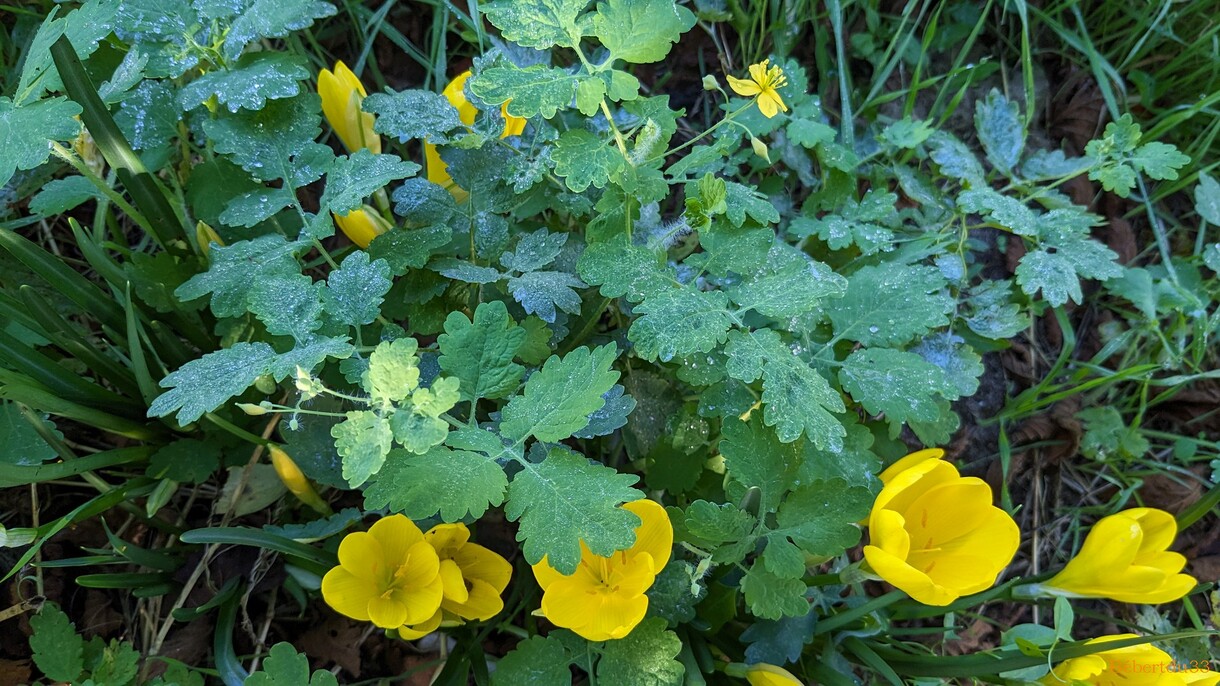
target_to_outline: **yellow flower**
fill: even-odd
[[[1063,686],[1082,683],[1097,686],[1215,686],[1220,679],[1220,673],[1211,672],[1205,668],[1193,669],[1187,664],[1176,662],[1172,656],[1150,644],[1141,644],[1096,653],[1063,661],[1039,681],[1046,686]],[[1137,637],[1134,633],[1095,638],[1086,643],[1091,644]]]
[[[1197,585],[1195,577],[1180,573],[1186,562],[1184,555],[1166,550],[1173,542],[1177,532],[1176,520],[1168,512],[1152,508],[1135,508],[1106,517],[1097,522],[1087,536],[1078,554],[1055,576],[1040,587],[1051,594],[1073,597],[1103,597],[1122,602],[1156,604],[1177,600],[1185,595]]]
[[[338,548],[339,565],[323,576],[321,587],[324,600],[339,613],[359,621],[369,621],[383,629],[396,629],[403,638],[415,638],[434,629],[440,622],[444,583],[440,573],[440,561],[436,551],[425,539],[419,528],[408,518],[399,514],[380,519],[368,531],[348,534]]]
[[[769,664],[759,663],[748,666],[746,673],[746,680],[752,686],[804,686],[802,681],[785,669]]]
[[[762,114],[768,118],[772,118],[780,111],[787,112],[787,108],[777,90],[787,84],[786,78],[780,66],[769,66],[769,60],[766,59],[749,67],[750,79],[739,79],[730,75],[726,75],[730,87],[738,94],[747,97],[757,96],[757,104]]]
[[[367,93],[356,75],[340,60],[335,66],[334,72],[323,69],[318,78],[318,92],[321,97],[323,114],[350,153],[365,147],[374,153],[381,153],[381,139],[373,130],[375,118],[372,114],[361,112],[361,103]]]
[[[623,638],[644,618],[648,605],[647,590],[670,559],[674,531],[663,506],[649,500],[638,500],[621,506],[640,517],[643,523],[635,530],[636,541],[629,549],[616,552],[608,558],[595,555],[582,543],[582,559],[576,571],[570,576],[562,575],[549,565],[546,558],[533,566],[533,572],[543,590],[542,613],[557,626],[569,629],[590,641],[601,641]]]
[[[209,225],[202,221],[198,221],[196,229],[196,239],[202,255],[206,258],[210,257],[211,244],[214,243],[221,247],[225,246],[224,241],[214,229]]]
[[[337,225],[352,242],[361,248],[367,248],[373,239],[377,236],[392,228],[391,224],[383,218],[375,208],[366,205],[362,208],[353,210],[344,215],[332,213]]]
[[[463,523],[436,525],[423,536],[435,548],[440,560],[440,573],[444,586],[441,609],[462,619],[485,621],[503,610],[501,595],[511,579],[512,567],[503,557],[480,545],[469,542],[470,532]]]
[[[453,182],[447,171],[447,166],[440,157],[435,145],[426,141],[424,146],[427,176],[428,180],[449,190],[458,202],[462,202],[469,194]],[[478,111],[466,98],[464,90],[465,83],[473,73],[467,70],[453,79],[442,92],[459,114],[459,118],[467,127],[472,126]],[[507,113],[507,101],[500,107],[506,124],[500,138],[520,135],[525,127],[527,120],[523,118],[512,116]]]
[[[921,603],[939,606],[948,605],[961,596],[983,591],[993,585],[998,575],[1011,560],[1019,546],[1020,532],[1012,517],[992,505],[992,490],[981,479],[961,476],[953,465],[942,460],[943,450],[931,449],[909,454],[879,475],[884,485],[875,501],[869,517],[870,544],[863,549],[867,564],[877,574]]]
[[[320,513],[329,514],[332,510],[321,498],[314,489],[309,481],[289,455],[278,446],[270,445],[268,450],[273,467],[281,480],[290,492],[302,502]]]

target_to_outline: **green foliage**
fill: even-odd
[[[277,643],[270,648],[262,669],[250,675],[244,683],[251,686],[337,686],[338,682],[333,673],[321,669],[315,670],[311,675],[309,671],[309,662],[306,656],[299,654],[289,643]]]
[[[610,390],[619,377],[619,373],[610,369],[616,355],[616,347],[612,344],[591,350],[581,347],[562,358],[553,355],[537,373],[530,377],[521,394],[513,397],[504,408],[500,430],[506,438],[520,442],[530,435],[545,442],[555,442],[566,438],[589,424],[589,415],[604,406],[603,394]]]
[[[47,677],[57,681],[76,681],[84,670],[84,641],[77,635],[75,627],[61,610],[53,604],[47,603],[38,614],[29,620],[33,633],[30,638],[30,644],[35,664]]]
[[[81,112],[79,105],[61,98],[52,98],[18,106],[8,97],[0,97],[0,130],[3,134],[0,138],[0,186],[7,184],[17,170],[30,170],[45,162],[49,153],[49,142],[72,139],[79,133],[80,127],[73,117]]]
[[[1084,152],[1095,160],[1088,177],[1101,182],[1104,189],[1115,193],[1121,197],[1127,197],[1136,185],[1138,172],[1157,180],[1173,180],[1178,178],[1178,170],[1190,161],[1189,157],[1179,152],[1174,146],[1156,141],[1140,144],[1143,133],[1129,114],[1124,114],[1121,118],[1108,124],[1102,138],[1089,141]]]
[[[445,320],[445,332],[437,340],[441,353],[439,360],[441,368],[459,380],[462,399],[472,401],[482,398],[503,398],[515,390],[525,370],[523,366],[512,361],[526,340],[527,331],[511,319],[504,304],[499,301],[480,304],[475,311],[473,321],[459,312],[453,312]]]
[[[552,636],[533,636],[520,642],[516,648],[499,661],[490,681],[496,686],[526,686],[542,683],[564,686],[572,684],[572,676],[569,666],[573,659],[563,642]]]
[[[654,618],[641,623],[625,638],[606,643],[596,669],[599,682],[627,686],[662,686],[681,683],[685,670],[683,664],[676,659],[682,647],[682,643],[674,633],[666,629],[665,620]]]

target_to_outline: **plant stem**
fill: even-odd
[[[820,621],[814,627],[814,635],[826,633],[847,625],[871,613],[888,606],[906,597],[905,593],[900,590],[894,590],[884,595],[870,600],[859,606],[849,609]]]

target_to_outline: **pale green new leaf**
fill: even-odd
[[[390,450],[394,436],[389,423],[384,417],[372,411],[363,410],[346,412],[346,420],[332,427],[331,435],[335,440],[335,448],[342,460],[342,474],[352,488],[357,488],[380,470]]]
[[[884,414],[887,420],[895,425],[913,421],[932,422],[940,416],[936,401],[941,397],[951,398],[958,394],[940,367],[930,363],[914,353],[884,348],[859,349],[847,357],[839,371],[841,386],[872,415]]]
[[[395,403],[407,399],[418,386],[420,376],[419,359],[416,355],[418,344],[414,338],[407,337],[389,341],[380,342],[370,356],[369,368],[365,376],[363,385],[374,401],[382,403]]]
[[[548,119],[554,117],[558,110],[567,108],[572,102],[579,78],[567,71],[543,65],[533,65],[524,69],[511,66],[494,67],[486,70],[469,81],[469,87],[474,94],[491,105],[500,105],[508,101],[507,110],[510,115],[525,118],[539,115]]]
[[[839,299],[828,301],[824,307],[833,323],[836,335],[868,345],[899,345],[949,322],[947,315],[953,310],[954,300],[945,290],[945,280],[936,267],[887,264],[880,266],[865,266],[850,277],[845,295]]]
[[[682,642],[677,635],[667,629],[667,622],[661,617],[652,617],[639,624],[624,638],[606,642],[596,669],[599,683],[620,686],[674,686],[682,683],[685,670],[683,663],[676,659],[682,648]]]
[[[577,19],[588,4],[588,0],[499,0],[479,6],[489,21],[499,29],[504,38],[526,47],[544,50],[553,46],[574,47],[582,35]]]
[[[33,169],[46,161],[50,154],[50,141],[60,141],[74,138],[81,130],[80,123],[72,118],[81,112],[81,107],[74,102],[58,97],[37,101],[18,107],[7,97],[0,97],[0,187],[5,186],[17,169],[26,170]]]
[[[186,425],[195,421],[205,413],[214,410],[228,399],[245,391],[260,376],[268,372],[276,353],[267,343],[239,342],[230,347],[209,353],[187,363],[161,380],[159,386],[169,389],[154,400],[148,411],[149,417],[164,417],[177,411],[178,424]]]
[[[386,508],[393,512],[401,512],[411,519],[422,520],[438,514],[446,522],[459,521],[468,517],[479,518],[491,507],[499,506],[503,502],[508,483],[504,470],[492,459],[478,453],[435,446],[422,455],[403,451],[392,451],[373,482],[365,491],[365,508],[371,510]]]
[[[295,97],[300,91],[300,81],[311,77],[302,57],[288,52],[263,51],[245,54],[228,68],[215,69],[206,73],[185,86],[178,92],[178,103],[181,109],[188,111],[203,104],[213,96],[232,113],[241,109],[257,110],[264,107],[267,100]]]
[[[672,0],[602,0],[597,7],[597,11],[592,20],[593,33],[611,53],[611,58],[633,63],[651,63],[661,61],[684,32],[688,31],[695,24],[695,15],[686,7],[678,5]]]
[[[582,192],[592,185],[598,188],[604,188],[612,176],[624,166],[625,160],[618,150],[589,131],[582,129],[575,129],[563,132],[556,142],[552,155],[555,162],[555,174],[565,179],[568,188],[576,192]]]
[[[515,475],[509,487],[505,514],[509,520],[521,522],[516,539],[523,542],[522,549],[527,562],[535,564],[545,557],[550,565],[563,574],[572,574],[581,561],[581,541],[595,554],[608,557],[615,551],[628,548],[635,540],[634,529],[640,525],[640,518],[618,506],[644,496],[631,486],[639,480],[636,475],[618,473],[613,469],[590,461],[585,457],[562,448],[552,448],[543,461],[536,463],[521,459],[522,470]]]
[[[320,201],[321,210],[344,214],[361,207],[365,198],[394,181],[412,176],[421,169],[417,163],[405,161],[392,154],[374,154],[365,148],[349,155],[339,157],[327,173],[325,190]]]
[[[460,380],[461,399],[469,401],[481,398],[503,398],[516,389],[525,370],[524,366],[514,363],[513,359],[526,338],[526,330],[513,322],[503,302],[492,301],[479,304],[475,312],[473,322],[460,312],[451,312],[444,323],[445,332],[436,339],[440,350],[439,365],[445,372]]]
[[[541,441],[556,442],[567,438],[587,425],[589,416],[604,405],[603,395],[612,388],[619,378],[619,373],[610,369],[617,352],[617,345],[611,343],[591,351],[586,347],[577,348],[562,358],[553,355],[541,369],[529,378],[522,394],[512,397],[502,411],[501,433],[511,440],[520,441],[531,435]]]
[[[290,643],[282,642],[272,646],[263,664],[262,669],[250,675],[244,682],[244,686],[338,686],[338,681],[332,672],[321,669],[316,670],[310,675],[308,657],[298,653]]]
[[[455,107],[443,95],[423,90],[405,90],[405,91],[370,94],[362,103],[362,110],[377,115],[374,130],[378,133],[395,137],[401,142],[427,138],[432,144],[446,144],[454,139],[449,135],[455,131],[466,132]]]
[[[1150,142],[1140,146],[1131,157],[1131,161],[1135,167],[1151,178],[1158,180],[1174,180],[1179,178],[1178,170],[1186,165],[1191,161],[1190,157],[1178,151],[1174,145],[1158,142]]]

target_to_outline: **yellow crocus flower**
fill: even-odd
[[[773,118],[780,110],[787,113],[788,109],[777,90],[788,83],[781,67],[777,66],[769,66],[769,59],[765,59],[761,62],[750,66],[748,70],[750,75],[750,79],[739,79],[730,75],[726,75],[730,87],[737,93],[745,97],[757,97],[757,103],[760,111],[766,118]]]
[[[302,502],[320,513],[329,514],[331,510],[314,489],[307,478],[288,454],[278,446],[270,445],[268,450],[273,467],[281,480],[289,491]]]
[[[1205,668],[1194,669],[1175,661],[1172,656],[1151,644],[1141,644],[1096,653],[1063,661],[1038,682],[1046,686],[1066,686],[1070,684],[1087,684],[1093,686],[1215,686],[1220,680],[1220,673],[1210,671]],[[1135,634],[1121,634],[1092,639],[1086,643],[1093,644],[1137,637]]]
[[[352,242],[361,248],[367,248],[374,238],[392,228],[391,224],[383,218],[375,208],[366,205],[359,209],[353,210],[344,215],[332,213],[337,225]]]
[[[458,202],[464,201],[468,193],[455,184],[447,171],[447,166],[440,157],[436,146],[426,141],[424,145],[427,180],[448,189]],[[469,127],[473,124],[479,110],[465,97],[464,86],[473,73],[467,70],[453,79],[444,89],[442,93],[456,110],[462,123]],[[505,122],[505,126],[500,138],[520,135],[527,124],[526,119],[509,115],[507,111],[507,101],[500,106]]]
[[[381,139],[374,131],[375,116],[361,111],[361,103],[367,93],[359,78],[340,60],[335,66],[334,72],[323,69],[318,78],[318,92],[321,97],[323,114],[350,153],[365,147],[374,153],[381,153]]]
[[[486,621],[503,610],[502,594],[511,579],[512,567],[504,558],[487,548],[469,541],[470,531],[463,523],[438,524],[423,535],[436,551],[440,559],[440,570],[444,591],[441,609],[464,620]]]
[[[397,630],[404,638],[412,638],[435,629],[440,624],[444,585],[440,572],[440,560],[436,551],[413,521],[400,514],[379,519],[368,531],[349,534],[341,542],[338,551],[339,565],[328,571],[322,579],[321,590],[325,602],[342,615],[361,621],[370,621],[378,627]]]
[[[544,616],[557,626],[569,629],[590,641],[602,641],[626,637],[643,619],[648,607],[648,598],[645,594],[669,560],[673,543],[673,529],[667,514],[662,506],[650,500],[638,500],[621,506],[640,517],[641,525],[635,529],[636,541],[631,547],[604,557],[593,554],[582,541],[582,560],[573,575],[565,576],[549,565],[546,558],[533,566],[534,575],[544,592],[541,609]]]
[[[879,576],[921,603],[937,606],[948,605],[961,596],[983,591],[991,586],[1016,553],[1020,539],[1019,528],[1007,513],[992,504],[992,490],[982,479],[961,476],[953,465],[943,460],[944,451],[930,448],[904,457],[880,475],[884,486],[875,501],[869,517],[870,544],[863,549],[867,565]]]
[[[764,663],[758,663],[749,666],[746,671],[746,680],[752,686],[803,686],[803,682],[787,670],[777,666]]]
[[[1157,604],[1176,600],[1184,596],[1197,585],[1197,579],[1181,572],[1187,561],[1183,555],[1167,550],[1176,537],[1177,527],[1174,517],[1167,512],[1152,508],[1134,508],[1100,519],[1089,532],[1078,554],[1055,576],[1040,586],[1042,590],[1054,595],[1109,598],[1121,602]]]

